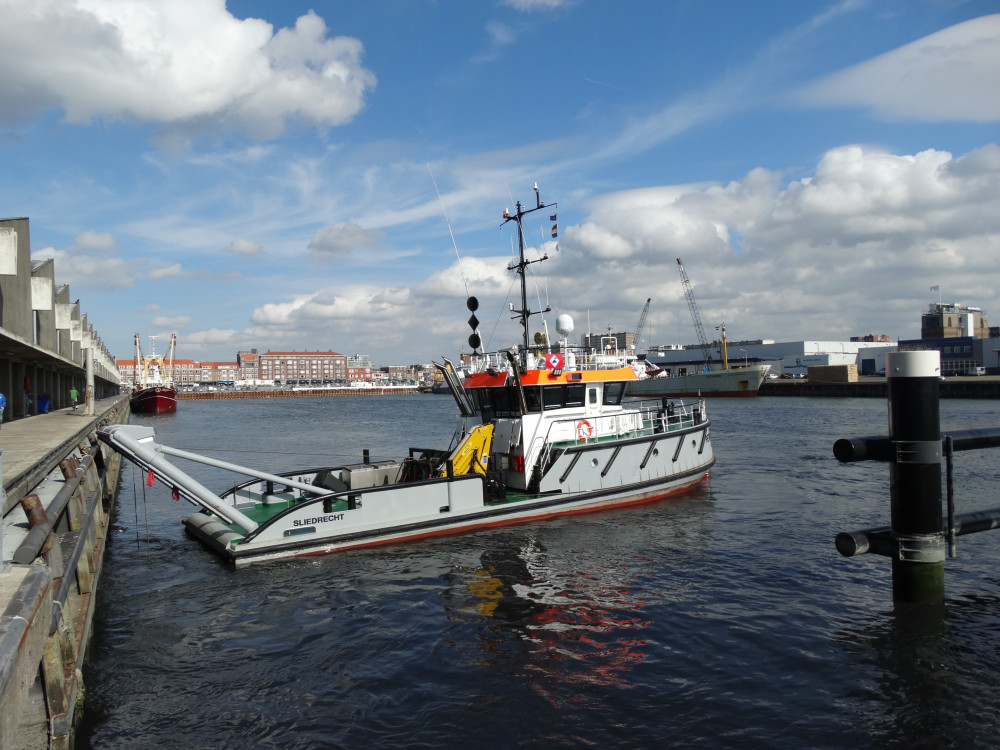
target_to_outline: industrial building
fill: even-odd
[[[775,342],[771,340],[741,341],[727,341],[729,363],[732,368],[763,363],[771,364],[772,373],[790,375],[794,377],[805,377],[809,366],[845,365],[856,364],[859,373],[874,375],[885,367],[885,355],[896,350],[896,345],[881,341],[865,341],[860,339],[849,341],[804,340],[785,342]],[[705,365],[703,351],[700,345],[690,345],[683,347],[650,347],[645,354],[649,361],[673,374],[699,369]],[[710,364],[717,366],[721,358],[720,341],[712,342]]]
[[[987,315],[981,308],[945,303],[933,303],[921,316],[921,338],[914,340],[901,340],[898,347],[902,351],[936,350],[940,352],[942,375],[971,375],[1000,373],[1000,329],[989,326]]]
[[[980,308],[947,303],[933,303],[921,316],[921,338],[890,343],[888,337],[869,335],[845,341],[807,340],[776,343],[772,340],[740,341],[727,341],[729,363],[732,368],[758,363],[771,363],[773,373],[804,377],[809,366],[838,365],[856,365],[860,375],[884,374],[886,354],[896,351],[938,350],[941,354],[942,375],[1000,374],[1000,328],[989,326],[987,314]],[[700,344],[682,346],[651,346],[647,351],[647,360],[675,374],[704,366],[704,354]],[[714,341],[710,347],[710,364],[717,366],[721,356],[720,341]]]

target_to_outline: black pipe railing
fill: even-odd
[[[889,378],[890,436],[864,436],[837,440],[833,447],[834,456],[842,462],[879,461],[890,464],[890,490],[891,524],[887,526],[836,534],[835,545],[840,554],[848,557],[868,553],[890,557],[893,565],[893,593],[896,600],[929,603],[944,600],[943,565],[946,543],[951,557],[955,557],[955,538],[962,535],[1000,528],[1000,508],[955,516],[952,456],[955,452],[1000,447],[1000,427],[957,430],[942,434],[939,428],[937,378],[934,374],[938,366],[923,353],[906,352],[889,355],[894,364],[894,376]],[[947,514],[942,519],[941,486],[941,463],[946,468]]]
[[[944,522],[947,532],[950,557],[955,557],[954,539],[960,536],[1000,528],[1000,508],[991,509],[955,515],[954,508],[954,478],[951,456],[956,452],[1000,447],[1000,428],[975,428],[948,432],[942,435],[942,453],[946,461],[947,516]],[[869,460],[873,461],[892,462],[897,459],[896,443],[887,437],[876,436],[839,439],[834,445],[834,456],[843,463]],[[892,540],[890,527],[879,527],[862,531],[842,532],[837,535],[835,542],[838,551],[846,557],[869,553],[892,557],[897,551],[896,543]]]
[[[865,437],[844,438],[836,441],[833,448],[834,456],[843,463],[864,461],[868,460],[890,462],[896,459],[896,443],[887,436],[867,436]],[[942,447],[949,436],[952,441],[952,448],[954,452],[995,447],[1000,447],[1000,428],[978,428],[952,431],[942,435]]]

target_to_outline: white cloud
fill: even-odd
[[[501,257],[466,257],[448,267],[433,274],[416,287],[415,291],[424,298],[429,298],[447,296],[461,299],[470,296],[498,295],[502,300],[510,287],[510,275],[507,269],[508,259]]]
[[[529,12],[539,10],[548,10],[560,7],[568,6],[571,0],[503,0],[502,4],[512,7],[517,10]]]
[[[174,263],[170,265],[151,270],[147,275],[147,278],[156,280],[159,279],[182,275],[184,271],[181,263]]]
[[[190,324],[192,320],[191,316],[177,316],[173,317],[163,316],[157,316],[152,319],[151,325],[161,328],[175,330],[183,328]]]
[[[250,318],[255,324],[277,327],[283,327],[318,324],[326,325],[332,322],[350,323],[352,327],[376,326],[396,320],[398,315],[405,311],[410,298],[410,291],[406,289],[389,289],[368,285],[353,285],[335,289],[323,289],[310,294],[298,296],[288,302],[268,304],[254,310]]]
[[[175,128],[166,138],[182,144],[190,138],[221,127],[242,129],[259,139],[278,137],[291,119],[321,129],[349,122],[363,105],[365,93],[375,86],[375,76],[361,65],[362,44],[353,38],[329,37],[324,20],[311,12],[299,18],[294,27],[273,32],[270,24],[258,19],[237,19],[227,11],[223,0],[79,0],[35,0],[29,3],[6,4],[0,31],[0,97],[6,102],[0,117],[9,122],[26,121],[46,109],[61,108],[70,122],[83,124],[97,117],[159,123]]]
[[[120,289],[132,289],[135,277],[144,263],[140,260],[127,261],[121,258],[111,258],[84,254],[48,247],[32,253],[34,259],[53,259],[55,278],[58,284],[68,284],[73,288],[81,287],[111,290]]]
[[[240,255],[249,256],[260,255],[263,251],[260,244],[241,238],[237,238],[232,241],[226,249],[229,252]]]
[[[100,233],[88,230],[77,236],[74,245],[70,246],[67,251],[73,253],[92,253],[111,254],[117,251],[117,241],[111,233]]]
[[[568,228],[561,239],[562,249],[546,272],[566,287],[561,299],[581,315],[589,307],[619,312],[626,326],[629,309],[638,309],[644,296],[653,296],[657,322],[680,324],[678,339],[687,341],[685,313],[671,314],[671,303],[682,300],[675,259],[682,258],[695,286],[696,296],[705,322],[738,321],[738,335],[749,337],[845,337],[874,331],[902,337],[918,337],[919,317],[929,286],[937,284],[956,302],[987,306],[1000,289],[1000,275],[992,259],[1000,248],[1000,213],[994,209],[1000,189],[1000,147],[992,144],[957,159],[947,152],[930,150],[913,155],[897,155],[855,145],[832,150],[823,157],[813,175],[781,187],[778,174],[759,169],[728,185],[652,188],[595,198],[590,215],[581,226]]]
[[[799,94],[799,101],[814,106],[857,106],[871,109],[877,116],[888,119],[908,119],[933,122],[950,121],[996,122],[1000,117],[1000,14],[970,20],[945,29],[814,83]]]
[[[211,279],[217,281],[226,281],[242,278],[242,274],[238,271],[232,271],[223,274],[213,273],[204,269],[193,270],[185,269],[181,263],[175,262],[167,265],[152,269],[146,273],[146,278],[154,280],[176,277],[186,279],[193,279],[200,278]]]
[[[202,349],[209,347],[213,348],[220,345],[227,345],[235,349],[240,345],[235,343],[241,338],[241,332],[231,329],[217,329],[213,328],[205,331],[190,333],[185,333],[183,337],[183,343],[185,347],[197,348]]]
[[[933,149],[914,154],[895,154],[865,146],[850,145],[828,151],[808,176],[793,180],[761,167],[728,184],[667,185],[604,195],[591,199],[581,222],[560,226],[559,250],[552,241],[526,250],[531,259],[548,252],[549,262],[530,266],[529,293],[533,310],[551,304],[550,331],[557,312],[572,313],[582,333],[589,315],[594,330],[633,328],[646,297],[653,298],[647,329],[653,343],[688,343],[695,337],[678,279],[676,259],[683,258],[706,326],[726,322],[733,338],[834,339],[877,332],[905,338],[919,336],[919,315],[931,298],[926,289],[938,284],[949,301],[990,307],[1000,290],[1000,274],[993,260],[1000,251],[1000,213],[994,209],[1000,189],[1000,147],[992,144],[959,157]],[[509,257],[464,255],[460,261],[392,288],[350,283],[322,287],[283,299],[264,300],[251,314],[250,327],[225,343],[282,349],[301,347],[370,352],[379,362],[428,359],[467,346],[467,293],[479,297],[482,335],[494,349],[518,341],[521,331],[508,312],[507,300],[518,301]],[[360,229],[356,226],[332,234],[341,239]],[[531,332],[541,329],[542,317],[533,317]]]
[[[309,248],[320,254],[331,256],[343,255],[359,247],[372,247],[377,246],[379,242],[386,234],[380,230],[374,229],[366,229],[356,224],[347,222],[341,222],[322,228],[314,234],[309,243]]]
[[[474,63],[488,63],[496,60],[503,49],[515,43],[517,39],[516,31],[509,25],[498,21],[489,21],[485,27],[489,42],[475,55],[470,60]]]

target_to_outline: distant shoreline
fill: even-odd
[[[838,397],[887,398],[887,379],[883,377],[861,376],[855,383],[838,383],[810,381],[806,379],[791,379],[765,380],[758,392],[758,397]],[[1000,376],[955,376],[943,378],[940,382],[939,394],[941,398],[986,399],[1000,399]]]
[[[177,401],[194,400],[219,400],[259,398],[294,398],[324,396],[370,396],[418,393],[417,386],[408,387],[339,388],[312,388],[296,390],[278,389],[248,389],[244,390],[230,389],[219,391],[177,391]]]

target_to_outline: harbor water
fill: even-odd
[[[841,558],[833,545],[837,532],[889,524],[888,467],[880,463],[841,465],[831,455],[836,438],[887,433],[887,403],[878,399],[711,399],[716,464],[710,482],[692,494],[639,507],[233,570],[188,538],[180,522],[193,508],[131,468],[125,471],[97,609],[90,662],[84,667],[86,702],[76,748],[552,748],[988,748],[1000,740],[1000,531],[960,537],[957,558],[946,562],[946,605],[916,609],[891,603],[890,562],[880,557]],[[448,396],[400,396],[184,402],[173,416],[132,416],[132,422],[154,425],[161,443],[267,469],[352,462],[368,447],[372,458],[403,455],[408,447],[445,447],[454,427],[454,403]],[[955,456],[957,512],[996,507],[1000,450]],[[998,426],[997,402],[945,400],[940,403],[943,429]],[[217,492],[233,482],[233,474],[193,464],[190,472]]]

